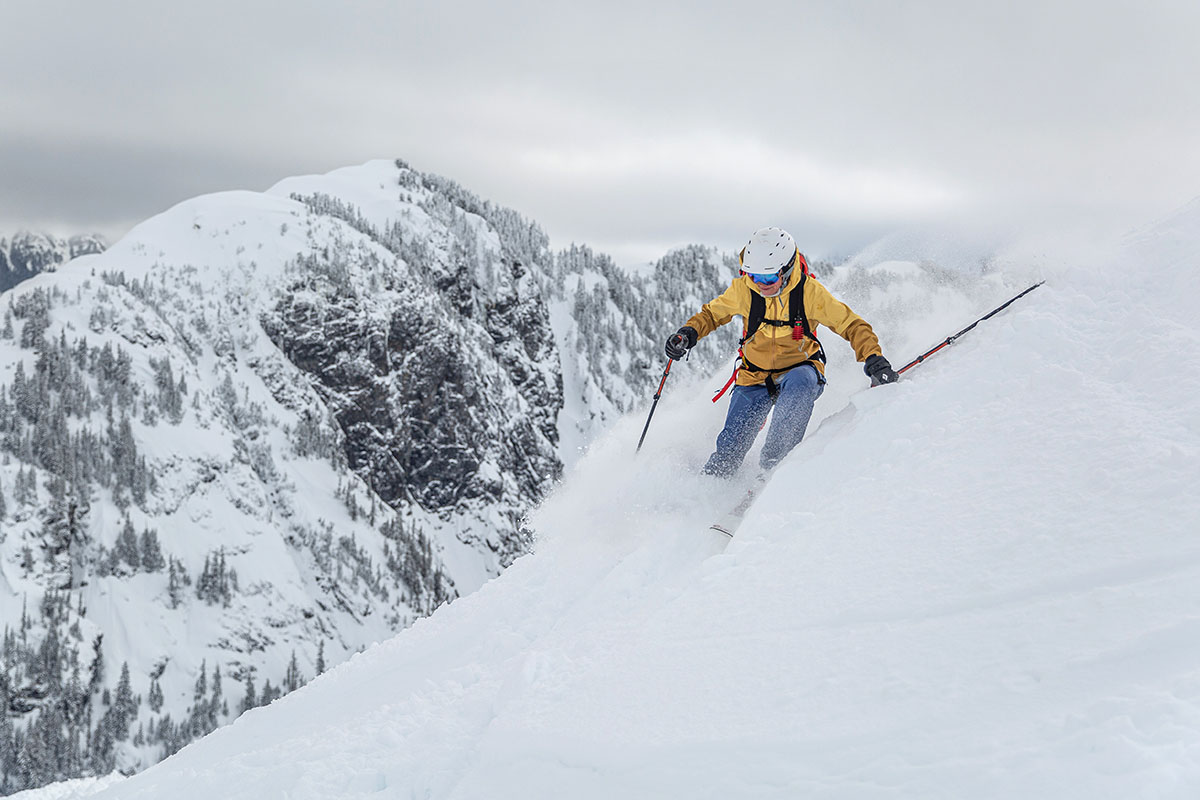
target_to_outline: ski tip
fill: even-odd
[[[716,531],[721,533],[731,538],[734,536],[733,532],[722,525],[718,523],[715,523],[710,526],[710,530]]]

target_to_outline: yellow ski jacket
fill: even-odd
[[[744,360],[736,384],[746,386],[764,383],[768,376],[779,377],[785,370],[810,362],[824,377],[824,366],[820,343],[808,336],[796,341],[789,319],[790,292],[798,290],[803,274],[799,266],[792,271],[787,284],[778,296],[765,298],[765,320],[778,320],[782,325],[763,324],[743,345]],[[882,352],[876,335],[869,324],[833,295],[811,275],[804,279],[803,308],[813,334],[817,334],[818,325],[825,325],[850,343],[859,362]],[[702,338],[739,314],[746,323],[750,312],[752,293],[760,293],[751,278],[741,274],[721,295],[702,306],[701,310],[686,322]]]

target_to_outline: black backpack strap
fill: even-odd
[[[803,337],[810,338],[817,343],[819,348],[814,357],[822,363],[826,363],[826,358],[823,347],[813,331],[807,318],[804,308],[804,291],[806,282],[809,276],[806,270],[802,275],[800,283],[791,294],[789,300],[789,315],[793,327],[799,326],[800,336],[793,337],[798,339]]]
[[[742,343],[750,339],[762,324],[765,316],[765,299],[757,292],[750,290],[750,306],[749,313],[746,319],[746,325],[742,339]]]
[[[789,320],[792,325],[800,324],[802,335],[811,337],[812,333],[804,309],[804,295],[805,285],[808,277],[806,273],[801,276],[800,284],[789,294]]]

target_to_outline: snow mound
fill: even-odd
[[[124,780],[125,776],[117,771],[107,776],[83,778],[63,781],[35,789],[18,792],[9,796],[9,800],[80,800],[91,796]]]

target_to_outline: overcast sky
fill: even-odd
[[[440,173],[541,223],[557,248],[578,240],[614,254],[624,263],[655,258],[671,246],[698,241],[732,249],[763,224],[783,225],[813,254],[843,253],[894,228],[995,219],[1024,224],[1085,220],[1134,226],[1200,195],[1200,2],[919,2],[639,3],[341,2],[0,0],[0,234],[23,226],[119,234],[136,222],[196,194],[229,189],[266,189],[277,180],[380,158],[402,157],[418,169]]]

